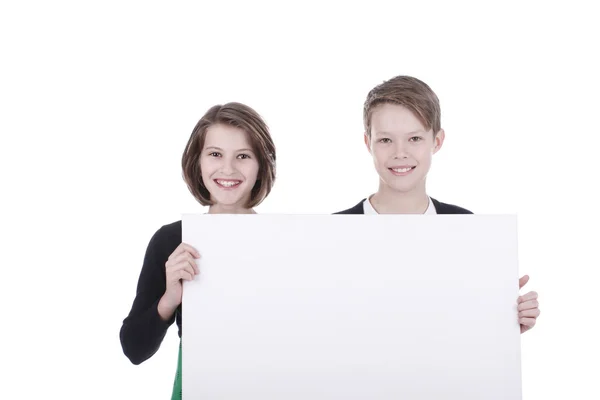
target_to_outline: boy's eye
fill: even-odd
[[[391,139],[387,138],[382,138],[378,141],[381,143],[390,143],[391,141]]]
[[[413,136],[415,137],[412,137],[408,140],[415,142],[421,141],[424,138],[417,136]]]

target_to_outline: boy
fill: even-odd
[[[363,107],[364,140],[379,176],[379,187],[376,193],[362,200],[353,207],[334,214],[473,214],[468,210],[458,206],[441,202],[427,195],[426,190],[426,177],[431,165],[432,156],[440,150],[444,142],[445,134],[441,126],[441,112],[438,98],[428,85],[418,79],[408,76],[397,76],[375,87],[369,93]],[[519,320],[522,334],[533,328],[540,313],[536,292],[530,292],[518,299]],[[523,287],[530,278],[526,275],[519,280],[519,288]]]

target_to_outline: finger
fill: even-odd
[[[180,263],[181,264],[189,264],[196,273],[196,274],[200,272],[193,257],[189,252],[185,251],[185,252],[181,254],[175,258],[167,261],[166,266],[167,269],[176,269],[181,267]]]
[[[533,327],[536,323],[536,319],[534,318],[519,318],[519,323],[528,327]]]
[[[180,276],[180,271],[185,271],[193,277],[195,274],[194,270],[187,261],[186,261],[176,264],[168,269],[167,268],[166,275],[166,280],[170,282],[177,281],[182,278]]]
[[[194,258],[190,253],[186,251],[186,252],[179,256],[177,260],[175,260],[178,264],[181,263],[187,263],[190,267],[191,265],[193,272],[194,270],[194,274],[199,274],[199,270],[196,262]]]
[[[195,261],[192,256],[188,254],[189,258],[184,261],[192,268],[192,271],[194,274],[195,275],[199,274],[199,269]]]
[[[535,318],[539,317],[540,313],[540,310],[538,309],[528,309],[530,310],[526,310],[519,312],[519,318],[529,317],[530,318]]]
[[[183,278],[181,276],[182,271],[186,271],[184,272],[192,276],[194,276],[193,269],[187,264],[180,264],[166,270],[166,281],[169,282],[176,282]]]
[[[174,259],[185,252],[189,252],[194,256],[197,258],[201,258],[199,253],[196,249],[189,245],[183,242],[181,242],[169,257],[169,259]]]
[[[534,309],[539,307],[539,302],[536,300],[531,300],[519,304],[518,307],[518,311],[522,311],[530,309]]]
[[[194,280],[193,279],[193,276],[188,270],[182,269],[178,271],[179,279],[190,281]]]
[[[179,255],[175,258],[171,260],[172,262],[172,264],[177,264],[186,261],[190,261],[194,263],[195,263],[195,259],[193,255],[187,251],[185,251]]]
[[[170,260],[175,258],[185,251],[185,249],[182,242],[176,248],[170,255],[168,259]]]
[[[192,276],[195,275],[195,272],[193,267],[186,261],[185,261],[175,266],[177,267],[173,269],[173,274],[177,273],[177,271],[182,270],[184,270],[191,274]]]
[[[186,243],[184,243],[182,242],[180,246],[181,246],[193,256],[196,258],[200,258],[200,253],[192,246]]]
[[[532,300],[537,300],[538,296],[537,292],[533,291],[532,292],[528,292],[528,293],[518,298],[518,303],[521,303]]]
[[[529,280],[529,276],[527,275],[525,275],[519,279],[519,289],[521,289]]]
[[[196,263],[195,260],[190,260],[192,261],[189,261],[191,266],[192,266],[194,272],[197,276],[199,273],[199,268]]]

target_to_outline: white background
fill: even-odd
[[[263,213],[329,213],[352,206],[376,189],[377,177],[362,142],[362,104],[369,89],[396,74],[411,74],[427,82],[440,97],[447,143],[435,157],[427,188],[431,196],[482,214],[518,213],[520,269],[532,277],[526,289],[539,291],[542,314],[535,329],[523,336],[523,390],[525,399],[569,398],[592,399],[599,398],[597,267],[598,215],[596,201],[598,166],[594,158],[599,143],[598,114],[600,82],[597,49],[600,30],[591,2],[371,2],[354,5],[323,1],[271,4],[260,2],[127,2],[8,2],[0,4],[0,125],[2,309],[0,397],[38,398],[50,393],[61,393],[63,398],[169,398],[175,372],[178,340],[172,327],[157,355],[140,366],[132,366],[121,351],[118,332],[132,302],[145,248],[152,234],[162,225],[178,219],[183,212],[203,212],[181,180],[180,156],[195,123],[212,104],[238,100],[252,106],[266,118],[277,146],[278,178],[271,196],[256,210]]]

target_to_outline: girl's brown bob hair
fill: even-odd
[[[247,133],[252,149],[258,158],[259,170],[257,180],[252,190],[247,207],[251,208],[260,204],[270,192],[275,181],[276,159],[275,147],[266,124],[259,114],[253,109],[243,104],[235,102],[231,102],[223,105],[216,105],[210,108],[198,122],[193,130],[182,156],[182,163],[183,177],[190,191],[200,204],[207,206],[213,205],[210,194],[202,181],[202,175],[200,167],[200,156],[203,149],[207,131],[209,127],[218,124],[230,125],[241,129]]]

